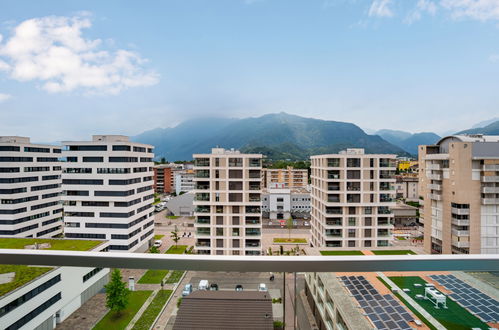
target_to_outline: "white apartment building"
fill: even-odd
[[[283,188],[284,184],[273,184],[271,188],[265,189],[262,194],[262,207],[263,215],[271,220],[285,220],[292,216],[298,218],[307,218],[310,216],[311,202],[310,192],[305,188],[297,189],[289,189]]]
[[[176,194],[178,195],[182,192],[188,192],[193,190],[194,188],[194,172],[191,168],[190,170],[186,170],[174,171],[174,179],[175,183],[174,185]]]
[[[311,156],[312,182],[311,188],[312,206],[311,218],[312,234],[312,244],[317,247],[360,248],[366,248],[388,246],[392,240],[393,214],[391,207],[395,206],[394,174],[396,169],[396,155],[386,154],[365,154],[363,149],[348,149],[337,154]]]
[[[105,239],[110,241],[109,250],[126,251],[130,252],[147,250],[149,241],[153,238],[154,223],[152,202],[154,198],[153,183],[153,147],[149,145],[130,142],[127,136],[113,135],[94,135],[92,141],[81,141],[63,142],[63,149],[62,153],[64,160],[62,177],[65,225],[65,237],[72,238]]]
[[[196,252],[202,254],[233,255],[261,255],[261,232],[262,228],[261,215],[261,187],[262,154],[243,154],[236,150],[226,150],[222,148],[213,148],[211,154],[194,154],[195,163],[194,167],[195,175],[195,224]]]
[[[23,266],[13,266],[12,271],[16,273],[16,277],[11,281],[16,281],[21,276],[29,278],[28,282],[0,296],[0,324],[2,329],[35,329],[40,330],[53,329],[103,288],[108,281],[109,268],[77,267],[45,267],[48,271],[41,273],[17,274],[27,271]],[[106,252],[108,247],[108,242],[78,240],[70,240],[76,246],[83,242],[85,247],[83,250]],[[10,247],[16,241],[28,240],[21,238],[3,238],[8,241]],[[43,244],[48,244],[57,249],[57,241],[63,241],[59,239]],[[68,240],[64,239],[66,246]],[[32,244],[30,240],[27,244]]]
[[[61,186],[61,164],[59,160],[61,153],[60,147],[32,144],[29,137],[7,136],[0,136],[0,236],[21,237],[53,237],[61,234],[63,221],[62,214],[62,206],[60,202]]]

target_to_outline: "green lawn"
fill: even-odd
[[[414,255],[417,254],[411,250],[374,250],[370,252],[372,252],[376,255],[405,255],[409,254]]]
[[[166,283],[177,283],[180,279],[184,273],[184,271],[176,270],[175,270],[171,272],[170,275],[166,281]]]
[[[393,282],[402,289],[404,288],[408,288],[412,291],[406,293],[413,299],[439,322],[448,329],[463,330],[472,328],[489,329],[489,326],[455,302],[449,298],[446,299],[448,309],[441,308],[436,309],[433,304],[428,300],[422,300],[414,298],[416,294],[420,294],[424,295],[424,285],[427,283],[421,277],[413,276],[409,276],[405,277],[389,277]],[[422,284],[422,287],[414,287],[414,283],[418,283]]]
[[[114,330],[125,329],[126,327],[144,303],[150,295],[151,295],[152,291],[130,291],[129,304],[125,310],[118,314],[114,312],[110,311],[99,321],[93,329],[98,330],[108,330],[112,329]]]
[[[90,250],[103,243],[103,241],[89,240],[43,239],[21,238],[0,238],[0,249],[23,249],[27,245],[49,243],[50,247],[46,250],[61,250],[84,251]],[[24,265],[0,265],[0,274],[14,272],[16,273],[14,279],[8,283],[0,284],[0,296],[22,286],[52,269],[52,267],[31,267]]]
[[[275,243],[300,243],[305,244],[307,243],[307,239],[305,238],[274,238],[273,241]]]
[[[0,297],[13,290],[20,287],[34,279],[51,270],[51,267],[31,267],[24,265],[0,265],[0,274],[15,272],[15,276],[13,280],[8,283],[0,284]]]
[[[172,290],[160,290],[154,298],[151,303],[143,313],[139,319],[135,324],[131,330],[149,330],[152,324],[160,312],[166,302],[172,293]]]
[[[338,256],[345,255],[365,255],[360,251],[320,251],[321,255],[334,255]]]
[[[173,244],[165,253],[166,254],[183,254],[186,250],[188,246],[186,245],[178,245],[176,248]]]
[[[147,270],[145,274],[141,277],[137,283],[144,284],[160,284],[162,279],[166,276],[169,271],[167,270]]]
[[[406,240],[406,237],[400,236],[399,236],[394,237],[398,240]]]
[[[179,216],[166,216],[166,218],[171,219],[177,219],[181,217]]]
[[[166,235],[155,235],[154,238],[154,240],[159,240],[165,236]]]
[[[103,241],[89,240],[82,240],[60,239],[43,239],[21,238],[2,238],[0,241],[0,249],[23,249],[27,245],[33,245],[36,243],[40,244],[47,243],[51,245],[47,250],[61,250],[82,251],[86,251],[90,250],[103,243]]]

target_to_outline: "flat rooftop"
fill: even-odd
[[[34,249],[35,245],[38,249],[55,250],[84,251],[92,250],[106,241],[91,240],[56,239],[12,238],[0,238],[0,249]],[[19,288],[53,269],[53,267],[37,267],[25,265],[8,265],[0,264],[0,298],[6,294]]]

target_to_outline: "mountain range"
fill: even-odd
[[[428,145],[436,143],[441,137],[435,133],[429,132],[415,133],[411,133],[403,131],[383,129],[376,132],[375,134],[379,135],[385,140],[401,148],[412,155],[416,155],[418,151],[418,145]]]
[[[183,160],[191,160],[194,153],[209,153],[212,147],[234,148],[249,153],[261,153],[274,160],[288,159],[293,160],[304,160],[315,154],[336,153],[347,148],[363,148],[369,153],[392,153],[402,156],[417,156],[417,146],[423,144],[434,144],[440,139],[439,135],[430,132],[416,133],[386,129],[377,131],[373,134],[368,134],[355,124],[350,123],[315,119],[302,117],[285,113],[275,113],[261,116],[241,119],[209,117],[188,120],[172,128],[158,128],[144,132],[132,138],[133,141],[154,145],[157,158],[165,157],[168,161]],[[499,121],[492,122],[484,121],[485,127],[475,128],[458,133],[471,133],[494,134],[499,135]]]
[[[172,128],[157,128],[143,133],[132,138],[136,142],[151,144],[155,146],[155,153],[157,157],[164,157],[169,161],[192,159],[193,153],[209,153],[213,146],[239,149],[244,152],[255,152],[262,153],[271,159],[280,159],[303,160],[314,154],[335,153],[346,148],[365,148],[368,153],[393,153],[403,156],[410,156],[407,152],[376,135],[368,135],[355,124],[342,122],[321,120],[282,113],[276,113],[254,118],[235,119],[227,118],[199,118],[186,121]]]

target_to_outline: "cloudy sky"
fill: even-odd
[[[499,0],[225,0],[127,1],[15,1],[3,3],[0,12],[0,135],[29,135],[36,141],[52,141],[89,138],[92,133],[133,135],[152,128],[173,126],[186,119],[203,116],[246,117],[281,111],[316,118],[352,122],[364,128],[375,129],[385,128],[442,132],[462,129],[499,115]]]

